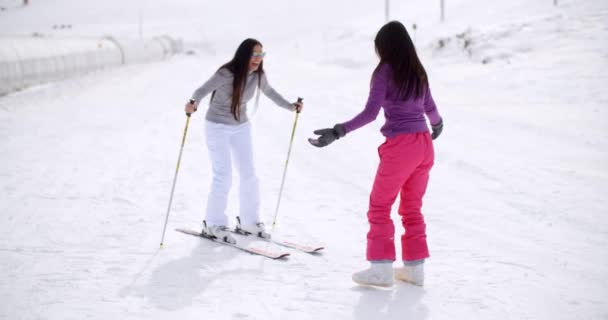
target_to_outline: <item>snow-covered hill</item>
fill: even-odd
[[[55,37],[109,34],[138,37],[140,15],[145,36],[164,34],[182,38],[198,54],[178,56],[166,62],[129,66],[32,88],[0,98],[0,319],[404,319],[607,319],[608,273],[608,223],[604,190],[608,189],[607,94],[604,90],[608,68],[608,5],[603,1],[538,1],[520,0],[496,3],[478,0],[447,0],[446,23],[439,23],[438,3],[426,1],[392,1],[392,16],[410,26],[417,23],[416,42],[429,74],[434,95],[446,124],[443,135],[435,142],[437,156],[423,210],[427,219],[431,257],[426,264],[427,280],[424,289],[401,283],[388,291],[359,287],[350,281],[351,273],[365,267],[366,206],[377,161],[381,119],[324,149],[313,148],[305,141],[313,130],[349,119],[363,107],[375,61],[372,39],[384,20],[384,7],[373,0],[247,1],[31,1],[27,8],[7,0],[0,2],[0,35],[40,33]],[[261,39],[268,54],[264,63],[273,87],[290,99],[303,96],[307,105],[299,120],[276,230],[284,238],[326,244],[327,250],[319,257],[293,252],[288,261],[272,261],[174,232],[175,227],[198,227],[203,215],[211,175],[204,139],[202,112],[191,119],[164,249],[158,247],[184,125],[183,104],[197,86],[230,57],[239,42],[248,35]],[[264,98],[254,120],[257,167],[263,196],[262,211],[267,223],[271,223],[294,117]],[[70,29],[52,29],[56,24],[72,24]],[[235,216],[237,207],[231,204],[228,215]]]

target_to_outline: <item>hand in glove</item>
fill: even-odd
[[[298,113],[302,112],[304,105],[300,97],[296,103],[295,101],[292,105],[295,107],[295,111]]]
[[[188,116],[197,111],[198,104],[195,100],[191,99],[190,99],[188,103],[185,106],[185,111],[187,115]]]
[[[346,133],[344,126],[341,124],[337,124],[332,128],[328,128],[316,130],[313,133],[320,136],[315,139],[309,138],[308,140],[313,146],[320,147],[324,147],[330,144],[334,141],[344,136]]]
[[[441,118],[440,120],[437,124],[433,125],[432,126],[432,135],[431,133],[432,140],[435,140],[441,133],[443,129],[443,121]]]

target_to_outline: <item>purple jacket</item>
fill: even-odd
[[[375,120],[379,113],[381,107],[384,108],[384,113],[386,120],[385,124],[381,129],[381,133],[386,137],[393,137],[399,134],[422,132],[429,131],[424,115],[426,115],[432,125],[439,123],[441,118],[431,94],[429,87],[426,88],[424,95],[420,98],[413,100],[402,100],[398,99],[398,91],[393,80],[391,67],[387,64],[382,64],[372,78],[369,96],[364,110],[349,121],[343,123],[346,133],[353,131]]]

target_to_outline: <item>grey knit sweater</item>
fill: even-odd
[[[247,102],[254,96],[258,83],[258,73],[254,72],[248,74],[245,87],[241,97],[240,114],[239,121],[236,120],[231,112],[231,105],[233,89],[233,73],[225,68],[220,68],[215,74],[193,93],[192,99],[198,103],[206,96],[215,90],[215,94],[209,105],[206,115],[206,120],[217,123],[232,125],[237,125],[248,121],[247,114]],[[295,111],[295,106],[284,98],[272,88],[264,73],[260,80],[260,90],[277,105],[291,111]]]

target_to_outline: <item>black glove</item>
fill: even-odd
[[[440,122],[434,125],[432,125],[432,135],[431,133],[432,140],[435,140],[441,133],[443,129],[443,122],[442,118],[440,118]]]
[[[333,128],[329,128],[316,130],[313,133],[321,136],[316,139],[309,138],[308,140],[313,146],[320,147],[324,147],[330,144],[334,141],[344,136],[346,133],[344,126],[341,124],[336,124]]]

